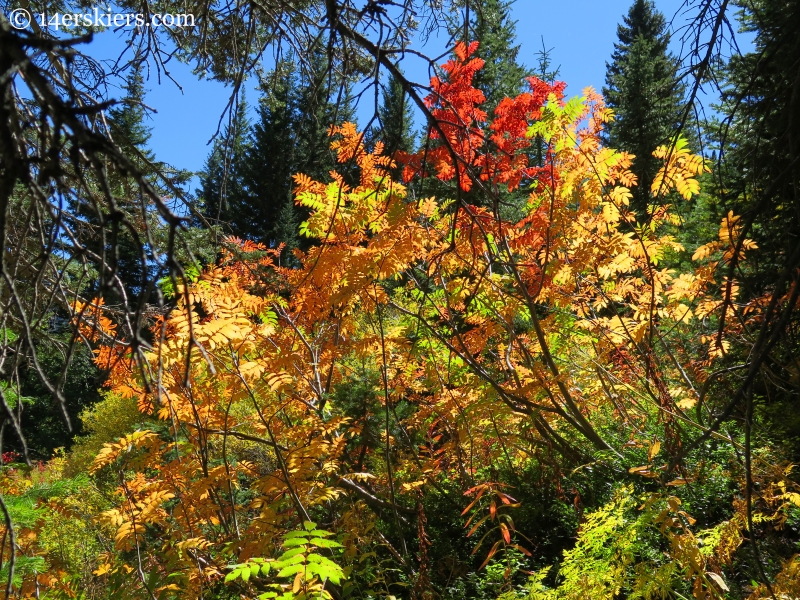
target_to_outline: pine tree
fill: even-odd
[[[270,76],[265,78],[261,86],[262,97],[259,101],[258,118],[252,129],[251,140],[243,165],[243,183],[248,191],[242,202],[243,215],[236,221],[239,225],[237,235],[263,243],[268,246],[283,242],[292,249],[297,243],[289,244],[287,231],[297,228],[297,219],[293,217],[294,207],[291,192],[291,178],[296,161],[295,154],[297,108],[293,101],[293,91],[297,82],[295,67],[290,60],[278,64]]]
[[[606,102],[615,112],[616,119],[607,126],[607,143],[612,147],[635,154],[632,170],[638,178],[638,185],[634,188],[631,206],[641,218],[646,218],[647,206],[650,202],[650,187],[661,163],[651,155],[659,145],[668,143],[677,130],[684,107],[682,100],[684,89],[678,77],[678,61],[668,51],[669,37],[664,16],[656,10],[652,0],[636,0],[617,29],[618,38],[611,63],[607,63],[606,86],[602,89]]]
[[[117,145],[143,170],[148,170],[141,159],[145,159],[151,163],[155,161],[154,154],[147,146],[151,137],[151,128],[144,123],[148,116],[143,104],[145,98],[144,79],[139,69],[133,69],[124,86],[125,96],[118,107],[111,108],[108,114],[112,137]]]
[[[744,6],[740,18],[745,31],[755,34],[755,47],[752,52],[732,58],[722,71],[724,82],[721,106],[716,107],[727,119],[713,128],[713,135],[722,146],[717,171],[721,187],[716,190],[723,204],[722,211],[731,210],[754,220],[751,236],[758,242],[758,270],[742,274],[745,294],[755,296],[767,290],[787,267],[787,261],[794,255],[794,269],[800,260],[797,249],[800,245],[800,123],[797,118],[800,113],[800,70],[800,39],[796,34],[800,19],[799,3],[774,0],[757,0]]]
[[[294,163],[291,173],[302,173],[316,180],[325,181],[329,180],[329,174],[337,165],[335,154],[331,151],[328,130],[331,125],[354,120],[354,112],[347,82],[343,82],[329,72],[326,53],[324,44],[320,43],[313,51],[304,71],[301,75],[293,100],[296,106]],[[294,206],[294,214],[298,224],[309,216],[305,208]],[[301,249],[307,249],[312,241],[306,238],[298,238]],[[285,232],[290,224],[286,222],[281,227]],[[292,214],[287,210],[283,212],[287,217]],[[277,241],[289,243],[284,238]]]
[[[149,205],[143,213],[138,188],[128,173],[109,168],[106,174],[106,181],[121,211],[125,212],[139,238],[138,244],[129,229],[120,223],[111,221],[108,211],[101,211],[87,198],[75,208],[81,219],[96,232],[86,244],[95,268],[101,277],[87,283],[87,289],[80,291],[89,296],[101,290],[105,304],[119,307],[125,302],[130,311],[154,300],[153,290],[143,285],[156,279],[154,249],[143,234]],[[70,446],[76,433],[80,433],[80,412],[102,399],[99,390],[106,375],[93,361],[92,351],[82,344],[75,347],[67,365],[68,349],[72,335],[63,328],[68,319],[60,308],[54,309],[47,342],[38,346],[38,362],[50,381],[57,381],[64,376],[64,385],[62,391],[66,409],[76,430],[69,432],[58,412],[53,410],[53,398],[34,369],[24,369],[20,381],[22,396],[29,398],[23,408],[21,425],[32,456],[45,459],[50,457],[54,448]],[[106,116],[110,137],[127,159],[159,190],[155,172],[164,169],[148,146],[152,129],[146,125],[147,113],[143,105],[146,93],[140,69],[133,69],[122,88],[125,95],[117,105],[109,110]],[[104,255],[109,269],[102,269],[99,257]],[[98,182],[89,180],[88,187],[99,186]],[[99,232],[104,229],[105,237]]]
[[[516,24],[511,18],[511,6],[514,0],[485,0],[479,3],[459,0],[461,22],[453,20],[447,25],[452,40],[468,43],[475,41],[479,43],[475,56],[485,61],[483,68],[477,72],[473,80],[473,86],[484,94],[485,100],[480,109],[486,110],[489,122],[493,119],[494,110],[504,98],[517,96],[520,92],[529,89],[525,79],[533,74],[528,68],[518,62],[519,46],[516,42]],[[428,178],[419,185],[418,193],[424,195],[443,195],[452,197],[455,192],[465,203],[492,208],[496,204],[502,218],[513,218],[525,203],[524,195],[520,193],[511,194],[501,187],[487,194],[476,185],[468,192],[449,189],[451,184],[444,184],[435,178]],[[437,141],[425,140],[425,144],[436,145]]]
[[[553,69],[551,53],[554,48],[547,48],[545,44],[544,38],[542,35],[542,49],[536,53],[537,59],[537,64],[534,75],[543,81],[552,84],[557,80],[560,70],[560,66]],[[529,164],[540,167],[544,165],[548,145],[543,139],[538,134],[532,142],[532,145],[528,153]]]
[[[198,193],[205,216],[213,222],[219,222],[230,234],[273,246],[285,243],[287,262],[292,249],[306,246],[310,241],[299,239],[297,232],[300,222],[307,216],[301,208],[295,206],[292,195],[292,174],[303,173],[315,179],[325,180],[336,164],[327,132],[329,125],[353,119],[353,111],[349,95],[345,93],[341,98],[332,98],[331,90],[338,87],[336,80],[328,77],[324,47],[320,46],[311,56],[302,75],[292,57],[279,63],[262,85],[256,123],[251,128],[246,116],[246,102],[241,102],[230,125],[216,142],[207,160]]]
[[[327,133],[330,125],[342,123],[354,119],[354,114],[347,82],[340,82],[336,76],[329,76],[324,44],[319,44],[312,53],[297,89],[294,101],[297,107],[297,118],[295,126],[296,138],[296,170],[319,180],[328,180],[328,173],[336,166],[336,158],[330,147],[330,140]],[[340,90],[339,95],[333,90]]]
[[[770,377],[755,378],[749,392],[753,413],[759,416],[772,443],[786,447],[792,462],[800,459],[800,312],[789,298],[800,285],[800,96],[800,35],[800,3],[781,0],[755,0],[740,4],[739,18],[743,31],[755,35],[753,51],[735,56],[717,73],[722,81],[721,105],[715,107],[722,119],[711,126],[711,137],[720,155],[714,165],[713,192],[719,205],[718,213],[740,215],[742,227],[748,229],[740,236],[752,238],[757,244],[757,250],[747,253],[747,261],[737,263],[735,278],[739,288],[733,306],[741,306],[752,298],[779,297],[772,319],[771,347],[760,369]],[[752,346],[732,347],[731,364],[752,361]],[[764,333],[768,324],[759,322],[758,327]],[[781,381],[781,386],[769,387],[771,381]],[[723,272],[727,277],[730,268],[726,266]]]
[[[515,22],[511,20],[511,7],[513,0],[485,0],[479,3],[469,2],[469,19],[466,30],[463,24],[451,24],[450,33],[453,38],[467,42],[476,41],[480,44],[476,55],[485,61],[485,65],[474,79],[474,86],[483,92],[486,98],[484,108],[490,115],[503,98],[517,96],[525,87],[524,79],[532,74],[527,68],[518,62],[519,46],[516,42],[516,29]]]
[[[146,92],[140,69],[133,69],[123,88],[126,94],[119,107],[110,109],[107,118],[112,138],[125,155],[154,184],[158,183],[154,179],[156,171],[163,171],[165,165],[156,161],[155,155],[148,146],[152,130],[144,123],[148,116],[143,104]],[[135,306],[137,300],[152,301],[152,289],[148,295],[145,285],[154,275],[153,250],[144,238],[138,244],[128,229],[120,227],[116,239],[111,239],[108,251],[111,265],[115,270],[130,305]],[[135,207],[140,201],[133,181],[124,173],[110,173],[109,182],[119,199]],[[145,223],[147,215],[134,209],[129,212],[137,218],[134,227],[141,234],[150,223]],[[110,297],[121,296],[120,291],[112,287]],[[120,298],[106,298],[112,302]]]
[[[403,89],[401,83],[392,76],[382,91],[382,103],[378,110],[379,124],[373,133],[373,138],[381,140],[384,144],[384,152],[389,156],[394,156],[396,151],[412,152],[414,148],[414,135],[412,131],[413,121],[413,113],[410,99]]]
[[[242,211],[246,206],[246,191],[244,183],[244,166],[249,146],[249,132],[250,126],[247,116],[247,105],[244,97],[238,104],[230,123],[226,127],[221,135],[214,143],[201,176],[201,188],[198,192],[203,214],[212,223],[221,225],[224,231],[238,235],[242,232],[243,216]]]

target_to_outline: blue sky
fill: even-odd
[[[576,95],[589,84],[599,90],[604,82],[606,61],[610,58],[616,38],[616,27],[630,6],[631,0],[549,0],[517,0],[512,9],[520,48],[519,61],[529,66],[537,65],[537,53],[542,49],[542,35],[546,46],[550,50],[553,66],[560,66],[560,78],[568,83],[567,95]],[[208,142],[216,130],[220,115],[228,102],[230,90],[217,82],[197,80],[187,65],[170,63],[171,75],[183,86],[183,91],[162,75],[160,84],[154,71],[145,85],[149,91],[145,102],[156,110],[149,123],[152,128],[151,146],[159,159],[179,168],[198,171],[202,168],[210,149]],[[89,52],[99,60],[116,58],[115,49],[119,47],[112,32],[106,32],[93,42]],[[657,7],[670,21],[683,4],[684,0],[656,0]],[[431,54],[441,52],[443,41],[434,41],[426,48],[416,48]],[[408,65],[406,73],[427,82],[426,72]],[[251,92],[249,102],[254,103],[257,97]],[[678,14],[674,22],[677,27],[682,17]],[[112,91],[112,97],[121,95]]]

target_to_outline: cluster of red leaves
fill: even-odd
[[[425,102],[436,124],[429,133],[430,143],[417,153],[398,152],[396,159],[404,166],[403,177],[406,182],[419,175],[427,177],[432,170],[441,181],[449,181],[456,177],[462,190],[468,191],[472,188],[471,169],[481,181],[507,185],[509,190],[517,189],[524,177],[533,178],[542,176],[542,171],[547,171],[548,182],[552,175],[552,167],[530,167],[525,150],[530,148],[532,141],[526,135],[530,122],[540,118],[544,105],[553,96],[558,103],[563,102],[565,82],[556,82],[551,85],[535,77],[527,78],[531,90],[512,98],[505,98],[494,111],[496,116],[486,132],[487,113],[479,107],[486,100],[484,94],[473,86],[473,77],[484,66],[484,61],[476,57],[470,58],[478,48],[478,42],[472,42],[468,46],[460,42],[455,49],[456,58],[443,64],[444,78],[436,76],[431,79],[432,92],[426,97]],[[436,143],[444,138],[447,143]]]
[[[21,457],[18,453],[11,451],[0,454],[0,465],[4,464],[8,464],[16,462]]]

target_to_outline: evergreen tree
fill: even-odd
[[[278,64],[270,76],[264,79],[261,86],[262,95],[258,108],[258,118],[252,129],[251,139],[243,165],[243,183],[248,192],[243,199],[243,215],[236,221],[239,225],[237,235],[261,242],[268,246],[282,242],[286,243],[289,250],[296,247],[296,236],[292,237],[288,232],[297,229],[293,200],[291,194],[291,178],[295,164],[295,153],[297,108],[294,104],[293,93],[297,80],[294,66],[289,60]]]
[[[125,96],[118,107],[114,107],[109,110],[108,119],[114,141],[141,170],[146,172],[153,171],[146,163],[155,163],[155,157],[153,153],[147,146],[151,137],[151,128],[145,124],[148,115],[143,105],[146,92],[144,88],[144,79],[139,69],[133,69],[124,86]]]
[[[480,44],[476,55],[485,61],[485,66],[477,74],[474,80],[474,86],[483,92],[486,98],[484,108],[490,115],[504,97],[515,97],[525,88],[524,79],[532,74],[527,68],[518,62],[519,46],[516,42],[516,29],[515,22],[511,20],[511,6],[514,0],[485,0],[479,3],[470,2],[469,19],[465,32],[464,24],[451,24],[450,33],[453,38],[469,42],[477,40]]]
[[[542,49],[536,53],[537,57],[537,64],[534,75],[543,81],[552,84],[557,80],[560,70],[560,66],[553,69],[551,54],[553,48],[548,49],[545,44],[543,35],[542,38]],[[539,134],[532,141],[532,145],[528,153],[529,165],[544,167],[548,144]]]
[[[494,110],[504,98],[516,96],[523,91],[529,89],[525,79],[533,73],[518,62],[519,46],[516,42],[515,22],[511,18],[511,6],[514,0],[485,0],[479,3],[459,0],[462,21],[450,21],[448,28],[452,40],[468,43],[475,41],[479,43],[475,56],[485,61],[483,68],[473,78],[473,86],[482,92],[486,100],[481,107],[487,114],[489,122],[493,119]],[[454,183],[444,183],[431,176],[420,183],[417,192],[423,196],[432,195],[447,197],[456,195],[469,204],[491,208],[496,206],[502,218],[518,217],[527,195],[518,191],[511,194],[502,185],[487,194],[476,185],[468,193],[454,188]],[[441,142],[427,139],[423,142],[432,146]]]
[[[742,56],[734,56],[722,72],[725,84],[722,94],[722,105],[716,108],[728,118],[714,128],[713,135],[722,146],[718,168],[722,185],[717,191],[724,204],[724,211],[733,210],[735,214],[757,214],[751,235],[759,245],[759,278],[747,280],[752,284],[751,294],[761,294],[768,282],[774,282],[783,268],[782,263],[800,247],[800,123],[797,118],[800,113],[800,70],[800,38],[796,35],[800,24],[800,5],[795,2],[782,2],[778,0],[757,0],[743,7],[740,17],[744,30],[755,34],[755,50]]]
[[[684,107],[682,100],[684,89],[678,77],[678,60],[668,52],[669,37],[664,16],[656,10],[652,0],[636,0],[617,29],[618,42],[615,47],[611,63],[607,63],[606,85],[603,92],[607,105],[615,111],[616,119],[607,126],[607,143],[612,147],[635,154],[632,170],[638,178],[638,184],[634,189],[631,205],[641,218],[646,218],[647,206],[650,202],[650,187],[661,163],[651,155],[659,145],[668,143],[677,130]]]
[[[380,140],[384,143],[384,152],[389,156],[394,156],[395,152],[400,151],[411,152],[414,148],[414,135],[412,130],[413,122],[413,113],[410,99],[403,89],[401,83],[392,76],[382,91],[382,103],[378,111],[379,125],[372,134],[374,138]]]
[[[210,222],[221,225],[224,231],[239,235],[243,233],[242,228],[244,217],[241,212],[247,208],[246,191],[244,181],[244,167],[249,147],[249,132],[250,124],[247,118],[247,105],[244,98],[237,104],[233,117],[219,138],[215,140],[200,179],[201,187],[198,193],[203,214]]]
[[[246,116],[246,103],[241,101],[231,123],[216,142],[207,160],[198,192],[205,216],[213,222],[218,222],[229,232],[239,237],[260,242],[268,246],[286,244],[286,259],[293,248],[306,246],[310,240],[300,240],[297,232],[300,222],[308,216],[303,209],[295,206],[292,195],[292,174],[303,173],[317,180],[326,180],[336,165],[336,157],[331,151],[327,132],[330,125],[352,119],[354,115],[349,95],[345,93],[341,98],[332,98],[331,88],[339,88],[337,81],[329,77],[324,47],[320,46],[309,59],[305,73],[299,73],[295,62],[291,58],[281,62],[261,86],[263,96],[259,101],[257,122],[251,128]]]
[[[336,166],[336,158],[330,147],[330,139],[327,132],[330,125],[342,123],[354,119],[354,112],[346,82],[339,82],[337,77],[329,75],[324,44],[319,44],[312,53],[305,72],[300,76],[301,80],[294,98],[297,109],[297,118],[295,123],[296,145],[295,155],[296,161],[296,172],[300,172],[318,180],[328,180],[329,172]],[[341,90],[341,94],[335,95],[334,90]]]
[[[87,244],[96,270],[101,276],[87,284],[88,290],[81,290],[89,297],[101,287],[105,305],[122,306],[124,302],[129,310],[136,310],[155,301],[155,290],[149,284],[157,279],[155,256],[163,245],[165,227],[149,204],[142,210],[138,187],[127,172],[109,167],[106,173],[106,179],[120,211],[125,213],[138,238],[126,226],[112,220],[108,211],[99,211],[88,195],[75,210],[86,223],[97,232]],[[50,381],[57,381],[64,375],[62,394],[67,412],[75,429],[69,432],[57,411],[53,411],[53,398],[34,369],[23,369],[20,381],[22,396],[28,397],[22,408],[21,425],[32,455],[38,458],[49,458],[56,447],[70,447],[74,434],[81,434],[79,413],[101,399],[100,389],[106,374],[94,363],[92,351],[82,344],[76,345],[70,353],[72,334],[68,326],[69,320],[60,308],[53,311],[47,339],[38,344],[38,362]],[[158,161],[149,146],[151,129],[146,122],[148,116],[144,104],[146,92],[141,70],[134,68],[122,88],[125,94],[119,104],[109,110],[106,117],[111,139],[122,152],[160,193],[166,196],[167,192],[157,174],[166,170],[166,165]],[[170,182],[179,185],[187,176],[179,171]],[[105,255],[108,269],[102,269],[98,257]],[[98,182],[89,179],[88,186],[99,186]],[[105,228],[105,237],[98,232]],[[146,228],[151,236],[143,235]]]
[[[132,70],[123,88],[126,94],[120,105],[109,110],[107,121],[111,132],[112,138],[128,159],[155,185],[154,175],[158,171],[164,171],[165,165],[156,161],[155,155],[148,146],[152,130],[145,122],[148,116],[143,104],[146,92],[141,72],[138,68]],[[144,287],[146,282],[154,278],[153,250],[144,238],[138,243],[128,228],[120,227],[115,240],[111,238],[108,249],[110,262],[121,282],[130,305],[135,307],[136,300],[149,301],[153,299]],[[134,207],[140,200],[135,186],[127,173],[110,173],[109,181],[118,198]],[[135,209],[130,211],[139,220],[133,224],[138,233],[142,233],[149,224],[144,222],[148,217]],[[120,291],[112,287],[107,302],[119,301]]]
[[[328,128],[334,124],[341,124],[354,119],[354,112],[347,82],[341,82],[337,77],[329,72],[325,47],[321,42],[313,51],[305,71],[301,73],[293,100],[295,107],[296,118],[294,124],[295,145],[293,163],[291,173],[303,173],[316,180],[326,181],[330,178],[329,174],[337,165],[335,153],[330,149],[331,140],[328,134]],[[293,206],[294,211],[284,210],[283,213],[287,219],[293,214],[298,225],[309,216],[305,208]],[[302,249],[307,249],[313,241],[306,238],[300,238],[295,234],[295,238]],[[280,230],[288,231],[291,225],[289,221],[281,222]],[[277,238],[279,242],[290,243],[288,239]]]
[[[762,371],[770,376],[754,378],[748,393],[752,412],[757,417],[765,438],[777,447],[784,447],[793,462],[800,459],[800,312],[788,298],[800,285],[800,120],[800,69],[800,3],[780,0],[757,0],[737,3],[741,10],[737,15],[743,31],[754,35],[754,49],[742,55],[735,55],[714,74],[722,82],[721,103],[713,108],[720,117],[712,123],[707,132],[714,150],[711,161],[714,172],[707,182],[712,201],[708,229],[717,230],[723,217],[731,213],[739,217],[742,230],[736,237],[754,239],[758,248],[746,253],[746,260],[721,269],[720,277],[734,275],[738,287],[732,307],[741,306],[754,298],[783,297],[775,303],[772,317],[752,326],[763,333],[770,331],[771,349],[763,354]],[[732,346],[726,358],[730,364],[751,364],[759,358],[750,345]],[[689,256],[698,242],[686,244]],[[764,564],[770,563],[771,548],[765,553]]]

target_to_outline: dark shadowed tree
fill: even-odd
[[[240,213],[246,198],[244,175],[244,167],[249,147],[249,122],[247,118],[247,104],[243,98],[238,104],[231,120],[219,138],[215,140],[200,179],[201,188],[197,191],[202,213],[209,222],[220,225],[223,232],[239,235],[243,232],[241,228],[246,222],[246,217]]]
[[[291,194],[291,177],[295,162],[295,157],[297,108],[294,103],[293,92],[297,84],[295,66],[290,60],[279,64],[276,68],[261,84],[261,96],[258,107],[258,117],[252,129],[250,141],[242,167],[243,184],[248,192],[242,200],[243,216],[235,222],[240,224],[236,235],[263,243],[269,247],[279,241],[287,242],[285,230],[296,229],[296,219],[291,218],[294,212]],[[281,224],[282,218],[288,218],[293,222],[286,224]]]
[[[612,147],[630,152],[636,156],[632,168],[640,184],[634,189],[631,205],[640,218],[645,218],[650,200],[650,187],[659,167],[659,162],[651,153],[660,145],[668,143],[679,127],[684,108],[683,99],[684,87],[678,76],[678,61],[668,52],[669,36],[665,19],[651,0],[636,0],[617,29],[618,38],[611,62],[607,64],[606,83],[603,92],[607,105],[614,110],[616,119],[607,125],[607,142]]]
[[[384,152],[389,156],[393,156],[398,151],[410,152],[414,150],[413,113],[411,102],[398,79],[391,76],[382,91],[382,103],[378,111],[379,121],[373,134],[374,138],[384,143]]]

